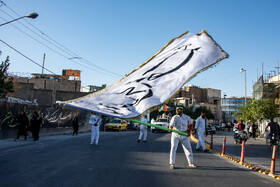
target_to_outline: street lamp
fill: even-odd
[[[247,106],[246,97],[246,71],[245,69],[241,68],[240,70],[241,74],[243,72],[245,72],[244,74],[245,76],[245,106]]]
[[[12,22],[16,21],[20,19],[25,18],[25,17],[34,19],[38,17],[38,14],[36,13],[31,13],[29,14],[18,18],[2,24],[0,24],[0,26],[2,26]]]

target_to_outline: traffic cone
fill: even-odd
[[[240,164],[243,164],[244,163],[245,151],[245,140],[243,140],[242,143],[241,155]]]
[[[270,173],[268,174],[273,175],[275,174],[275,166],[276,152],[276,145],[274,145],[273,148],[272,158],[271,165]]]

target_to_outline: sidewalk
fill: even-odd
[[[266,145],[265,139],[261,138],[257,138],[255,141],[253,138],[250,138],[246,141],[245,146],[245,160],[244,160],[246,163],[254,165],[260,167],[269,171],[271,166],[272,152],[272,150],[269,150]],[[228,132],[227,130],[223,131],[216,131],[216,134],[213,135],[213,149],[217,150],[218,151],[222,151],[223,139],[225,136],[226,138],[226,145],[225,154],[226,154],[235,158],[240,159],[241,153],[241,144],[235,144],[234,142],[233,133],[232,131]],[[275,174],[278,175],[280,174],[280,149],[276,154]],[[211,135],[209,135],[205,138],[206,144],[210,144],[211,139]]]

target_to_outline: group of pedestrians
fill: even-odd
[[[244,121],[242,120],[239,121],[239,122],[235,124],[233,128],[234,134],[234,138],[236,141],[237,134],[242,131],[245,131],[248,139],[250,137],[252,136],[254,140],[255,138],[256,140],[256,135],[258,127],[257,123],[252,123],[251,120],[248,120],[244,125]]]
[[[39,136],[40,128],[42,127],[43,121],[41,117],[39,115],[37,111],[34,111],[31,119],[29,120],[26,114],[22,109],[17,119],[18,127],[18,131],[17,136],[15,140],[19,140],[20,135],[21,136],[24,136],[24,140],[26,140],[28,135],[28,130],[31,131],[34,142],[39,140]]]

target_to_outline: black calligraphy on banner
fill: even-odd
[[[113,112],[114,114],[123,115],[128,111],[132,111],[134,106],[135,107],[138,105],[144,100],[149,98],[153,96],[153,89],[154,85],[153,82],[158,79],[177,71],[186,65],[193,57],[196,51],[200,50],[201,47],[192,48],[191,44],[187,44],[189,45],[184,45],[174,50],[174,52],[160,61],[160,62],[143,73],[141,78],[125,83],[125,88],[122,87],[116,94],[118,96],[124,96],[125,102],[121,104],[107,104],[99,103],[99,108],[108,112]],[[165,65],[164,64],[169,62],[168,59],[182,52],[187,52],[185,51],[189,51],[188,56],[180,63],[173,68],[169,70],[164,72],[160,72],[159,68]]]

